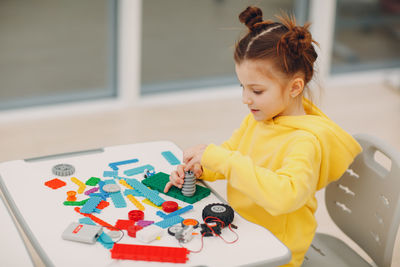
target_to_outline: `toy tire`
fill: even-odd
[[[202,216],[203,220],[207,223],[211,222],[214,220],[212,218],[208,218],[206,221],[205,218],[209,217],[209,216],[218,218],[219,219],[224,222],[224,227],[230,225],[232,222],[234,218],[234,211],[229,205],[221,203],[213,203],[208,205],[204,208],[202,212]]]

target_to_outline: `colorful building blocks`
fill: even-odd
[[[126,244],[122,244],[116,243],[111,251],[111,257],[114,259],[120,259],[148,261],[166,262],[177,263],[185,263],[188,259],[189,250],[185,248],[179,247],[170,247],[154,246],[138,245]]]
[[[144,212],[140,210],[131,210],[130,212],[129,210],[128,216],[129,220],[136,221],[134,222],[141,220],[145,219],[144,218]]]
[[[96,186],[101,179],[96,177],[92,177],[88,179],[85,183],[87,185],[92,186]]]
[[[128,230],[128,228],[130,225],[134,225],[135,223],[135,221],[129,220],[123,220],[119,219],[119,221],[118,219],[115,225],[116,228],[123,230]]]
[[[68,164],[58,164],[54,166],[53,165],[52,171],[54,175],[59,176],[68,176],[72,175],[75,171],[75,169],[72,165]]]
[[[128,184],[134,188],[139,191],[148,199],[156,205],[159,206],[164,202],[166,201],[159,196],[153,191],[149,189],[143,184],[137,180],[136,179],[132,179],[126,178],[128,179],[125,179]]]
[[[93,213],[95,209],[96,209],[98,205],[102,200],[102,198],[100,197],[96,197],[90,197],[88,201],[84,204],[80,210],[81,213],[85,213],[88,214]]]
[[[134,238],[136,237],[136,233],[140,230],[144,228],[143,227],[138,225],[137,225],[132,224],[127,227],[127,232],[130,237],[134,237]]]
[[[113,177],[118,176],[118,171],[104,171],[103,173],[103,177]]]
[[[185,219],[179,216],[172,216],[174,217],[163,218],[165,219],[156,223],[153,224],[156,225],[164,229],[174,225],[180,223]]]
[[[80,201],[64,201],[63,204],[67,206],[83,206],[89,199],[88,197],[87,199]]]
[[[175,211],[178,210],[178,203],[174,201],[166,201],[162,204],[162,208],[164,212],[170,213]]]
[[[96,187],[92,188],[84,192],[85,195],[89,195],[98,191],[99,189],[99,187]]]
[[[147,164],[147,165],[142,166],[131,169],[124,171],[124,174],[128,176],[132,176],[138,174],[143,173],[146,169],[152,171],[150,170],[154,170],[154,167],[151,165]]]
[[[160,153],[162,154],[161,155],[172,165],[177,165],[181,164],[181,163],[174,154],[170,151],[164,151]]]
[[[77,200],[76,193],[75,191],[67,191],[67,201],[75,201]]]
[[[53,189],[57,189],[66,185],[67,184],[63,181],[57,178],[55,178],[53,179],[48,181],[44,183],[47,186]]]
[[[82,194],[84,191],[86,187],[85,183],[84,183],[75,177],[71,177],[71,181],[76,184],[77,184],[79,188],[78,188],[77,192],[78,194]]]
[[[164,193],[165,186],[169,180],[169,175],[163,172],[159,172],[154,175],[143,180],[142,183],[147,186],[153,189],[172,197],[181,200],[190,204],[192,204],[210,195],[210,189],[196,184],[196,191],[193,196],[189,197],[184,196],[179,188],[173,186],[167,193]]]
[[[133,195],[129,194],[125,196],[140,210],[143,211],[145,210],[145,208]]]
[[[74,210],[78,213],[93,220],[95,222],[104,227],[108,228],[110,230],[115,230],[115,227],[108,223],[95,216],[91,214],[87,214],[83,213],[80,212],[80,208],[79,207],[75,207]]]

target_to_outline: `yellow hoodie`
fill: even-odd
[[[302,116],[279,116],[268,121],[260,122],[256,121],[250,113],[244,120],[239,128],[234,132],[231,138],[220,146],[212,144],[208,145],[202,157],[203,175],[199,178],[211,181],[218,179],[227,179],[227,195],[229,204],[244,218],[268,229],[284,243],[292,251],[292,259],[287,266],[300,266],[307,250],[314,236],[317,224],[314,216],[317,206],[315,192],[341,176],[351,163],[357,154],[361,152],[361,148],[354,138],[332,121],[308,100],[304,99],[303,104],[307,114]]]

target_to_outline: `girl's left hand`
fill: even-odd
[[[198,164],[199,165],[201,166],[201,159],[204,152],[207,146],[208,145],[202,144],[201,144],[188,149],[184,151],[183,156],[183,161],[186,165],[185,167],[185,171],[192,170],[193,167]]]

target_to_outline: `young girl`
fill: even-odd
[[[250,113],[243,121],[239,129],[234,132],[231,138],[219,146],[213,144],[196,146],[183,152],[183,164],[171,173],[170,181],[165,188],[167,192],[172,185],[182,188],[184,171],[193,170],[198,178],[208,180],[227,179],[227,194],[229,204],[244,218],[268,229],[284,243],[292,251],[292,258],[288,266],[300,266],[313,238],[317,224],[314,216],[317,206],[315,192],[341,176],[357,154],[361,152],[361,147],[352,137],[332,121],[303,96],[306,86],[313,76],[313,65],[317,57],[313,44],[314,42],[308,29],[309,24],[302,27],[296,25],[294,18],[280,18],[281,22],[263,21],[261,9],[250,6],[239,15],[239,20],[246,25],[249,31],[236,45],[234,56],[237,75],[243,89],[242,102],[248,106]]]

